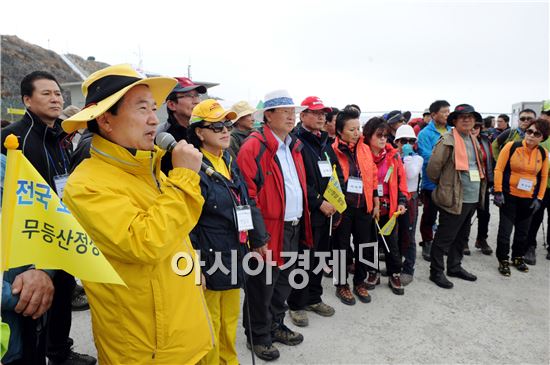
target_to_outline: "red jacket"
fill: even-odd
[[[385,158],[389,163],[388,168],[393,167],[394,173],[392,173],[388,182],[390,203],[389,214],[390,218],[396,211],[399,204],[399,197],[400,193],[407,201],[410,197],[408,190],[405,169],[397,150],[391,144],[387,143],[385,149],[387,154]]]
[[[280,266],[284,263],[281,253],[283,245],[284,229],[285,197],[285,192],[283,176],[276,154],[279,145],[277,140],[267,125],[262,129],[254,132],[247,138],[239,151],[237,163],[248,188],[250,198],[255,200],[257,206],[260,210],[264,219],[266,228],[271,237],[268,243],[268,249],[272,251],[273,258]],[[291,135],[293,140],[290,146],[303,194],[303,212],[301,222],[301,242],[308,247],[313,247],[313,238],[310,217],[310,213],[307,201],[307,190],[305,169],[301,153],[302,143]]]

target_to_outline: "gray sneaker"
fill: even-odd
[[[400,277],[401,279],[401,284],[404,286],[406,286],[412,282],[414,278],[413,279],[413,275],[402,273]]]
[[[321,302],[311,305],[305,307],[306,311],[311,311],[316,313],[322,316],[327,317],[333,316],[335,313],[335,309],[329,305],[321,301]]]
[[[292,321],[296,326],[300,327],[304,327],[308,326],[309,323],[306,311],[304,310],[299,310],[293,311],[295,310],[289,310],[289,314]]]

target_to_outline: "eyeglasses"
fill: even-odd
[[[400,138],[398,141],[399,143],[404,144],[410,144],[414,145],[416,143],[416,139],[414,138]]]
[[[202,126],[200,127],[203,128],[209,129],[211,130],[215,133],[220,133],[223,131],[224,127],[230,132],[233,128],[233,123],[231,120],[227,120],[222,122],[209,123]]]
[[[532,129],[528,129],[525,131],[526,135],[532,136],[536,138],[541,138],[543,136],[541,132]]]
[[[523,122],[524,121],[530,121],[534,119],[533,117],[520,117],[519,120]]]
[[[317,117],[318,118],[326,118],[326,113],[321,110],[304,110],[305,113],[308,113],[313,115]]]
[[[384,133],[377,133],[374,135],[378,138],[383,138],[387,139],[389,135]]]
[[[176,99],[184,98],[195,99],[200,98],[200,95],[197,93],[187,93],[180,95],[176,96]]]

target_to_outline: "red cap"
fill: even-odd
[[[178,82],[175,87],[171,92],[170,94],[181,92],[187,92],[196,89],[199,94],[203,94],[207,92],[207,90],[205,86],[193,83],[193,81],[186,77],[175,77],[175,78]]]
[[[332,111],[332,108],[324,106],[324,105],[321,99],[315,96],[310,96],[308,97],[302,101],[301,105],[307,107],[307,109],[312,110],[322,110],[328,113]]]

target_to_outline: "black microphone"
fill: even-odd
[[[155,140],[155,144],[160,148],[169,152],[173,150],[177,144],[175,138],[170,134],[166,132],[161,132],[156,135]],[[212,168],[202,161],[201,164],[201,170],[209,176],[212,177],[212,176],[220,179],[221,175]]]

